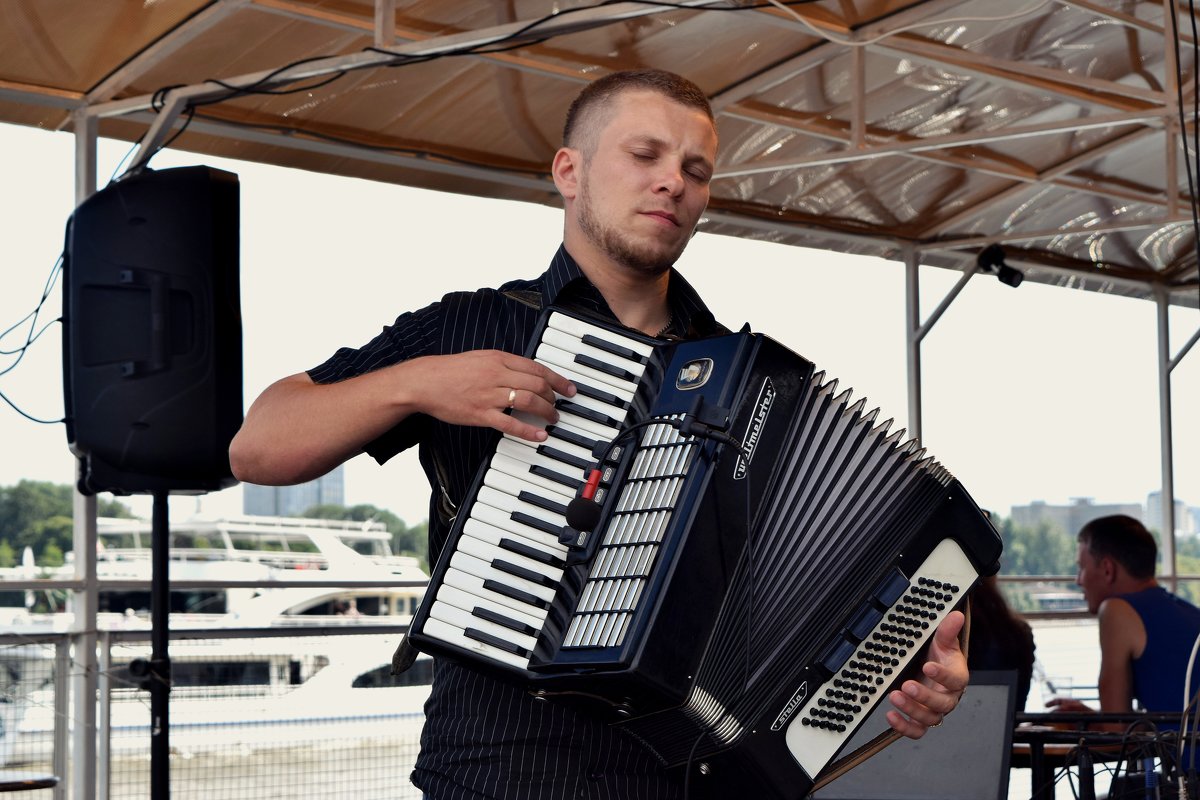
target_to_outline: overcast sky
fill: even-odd
[[[1154,303],[1027,284],[1013,290],[988,276],[975,277],[926,339],[924,351],[924,442],[982,504],[1007,515],[1012,504],[1093,496],[1099,502],[1141,502],[1161,485]],[[272,380],[316,365],[341,345],[361,345],[402,311],[417,308],[452,290],[477,288],[543,272],[561,237],[561,211],[541,206],[468,198],[186,154],[160,153],[155,168],[206,163],[240,174],[242,194],[242,290],[246,406]],[[811,360],[902,423],[906,420],[903,266],[879,260],[699,234],[678,266],[723,322],[734,329],[746,321]],[[0,125],[0,173],[3,177],[3,282],[0,286],[0,331],[33,309],[62,246],[64,225],[73,207],[72,139],[64,134]],[[75,473],[62,424],[38,425],[0,404],[0,486],[29,478],[69,483]],[[412,453],[381,467],[361,456],[347,465],[346,503],[370,503],[390,509],[411,523],[424,518],[428,492]],[[63,416],[60,329],[55,325],[0,382],[0,391],[33,416],[55,420]],[[1174,373],[1176,496],[1200,506],[1200,347]],[[924,267],[921,292],[926,315],[954,283],[959,274]],[[240,514],[242,493],[237,487],[205,498],[199,504],[204,513]],[[1173,353],[1192,335],[1200,317],[1193,309],[1172,310]],[[101,183],[130,148],[126,143],[101,142]],[[193,498],[174,498],[173,515],[190,515],[199,505]],[[61,307],[58,285],[41,319],[55,319]],[[23,343],[25,327],[0,343],[7,352]],[[134,509],[149,514],[146,498],[135,498]],[[14,362],[0,355],[0,372]]]

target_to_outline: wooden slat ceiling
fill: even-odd
[[[926,263],[966,269],[989,244],[1000,244],[1027,280],[1196,305],[1200,293],[1188,169],[1196,154],[1182,145],[1194,136],[1195,56],[1187,5],[1129,0],[825,0],[807,3],[691,2],[684,5],[534,0],[300,0],[14,0],[0,4],[0,121],[71,130],[83,116],[98,119],[100,135],[133,140],[147,132],[169,87],[187,87],[203,100],[172,148],[442,190],[556,205],[547,171],[565,108],[583,83],[617,69],[652,65],[686,74],[710,94],[718,117],[722,154],[704,231],[898,259],[913,251]],[[279,85],[269,93],[224,91],[214,80],[245,86],[244,76],[331,56],[377,64]],[[421,56],[385,67],[377,48]]]

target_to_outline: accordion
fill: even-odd
[[[670,768],[683,771],[693,795],[802,798],[871,711],[920,659],[933,631],[982,575],[995,573],[1002,544],[994,529],[956,480],[912,441],[801,358],[767,337],[749,332],[669,344],[553,307],[544,311],[527,355],[575,382],[578,393],[558,401],[559,423],[526,418],[549,432],[545,443],[502,437],[457,516],[407,639],[421,651],[460,660],[523,683],[540,699],[591,698]],[[595,524],[567,523],[591,472]]]

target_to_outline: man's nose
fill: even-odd
[[[677,165],[673,166],[665,167],[658,180],[658,190],[665,191],[675,198],[682,193],[685,183],[681,168]]]

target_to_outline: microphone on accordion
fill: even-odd
[[[556,424],[513,412],[549,433],[542,444],[502,436],[462,505],[405,641],[412,648],[462,661],[526,686],[535,697],[556,702],[583,702],[640,741],[668,768],[681,771],[693,796],[803,797],[824,774],[874,707],[915,669],[939,622],[963,601],[978,578],[997,571],[1001,539],[958,481],[914,442],[802,358],[764,335],[747,332],[669,344],[569,310],[545,309],[527,354],[575,383],[577,395],[558,399]]]

